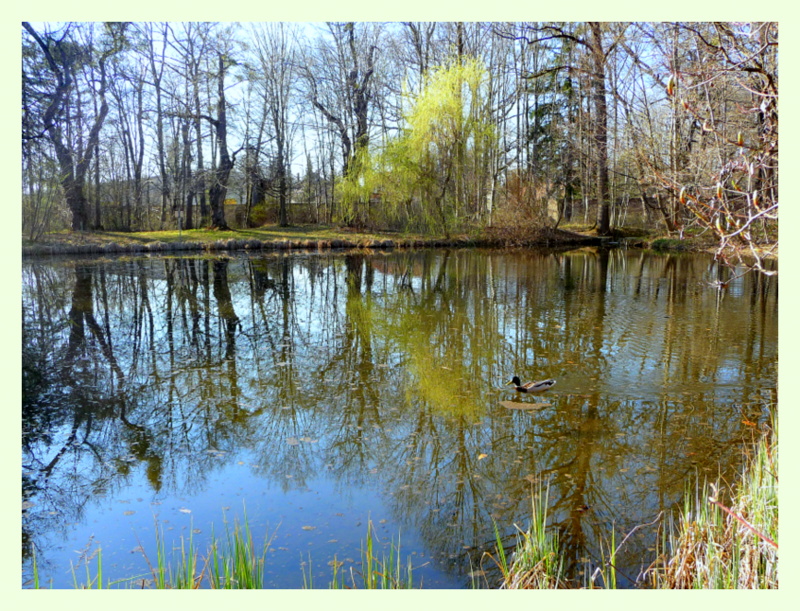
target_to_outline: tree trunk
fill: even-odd
[[[196,165],[196,190],[199,200],[198,204],[199,208],[200,223],[205,223],[208,216],[208,208],[206,198],[206,189],[204,173],[202,126],[199,116],[201,112],[201,105],[199,91],[199,77],[195,76],[193,80],[193,87],[195,111],[198,115],[195,121],[196,153],[197,162]]]
[[[221,53],[218,58],[219,73],[218,78],[218,114],[216,120],[212,120],[212,124],[215,128],[219,154],[219,162],[214,175],[214,182],[209,191],[209,197],[212,217],[211,222],[212,227],[225,230],[229,229],[224,217],[224,204],[226,197],[230,173],[234,165],[234,158],[229,154],[227,144],[227,132],[226,103],[224,89],[225,61]]]
[[[166,48],[166,42],[161,50],[160,67],[156,67],[156,56],[153,41],[154,37],[151,30],[148,34],[149,42],[148,57],[152,74],[155,93],[156,107],[156,129],[157,163],[161,180],[160,189],[161,204],[160,217],[160,223],[162,230],[166,220],[167,212],[170,195],[169,181],[167,172],[163,124],[164,120],[161,81],[165,64],[164,60]],[[163,34],[166,40],[166,28]]]
[[[182,123],[183,151],[183,159],[182,164],[183,168],[185,195],[185,216],[184,229],[194,229],[193,214],[194,186],[192,183],[191,160],[191,145],[189,137],[189,126],[188,119]]]
[[[288,226],[287,201],[287,188],[285,155],[283,138],[282,136],[277,139],[277,177],[279,196],[279,224],[282,228]]]
[[[595,124],[594,133],[597,155],[597,170],[598,234],[603,235],[610,235],[610,212],[607,131],[607,115],[605,77],[605,55],[602,44],[602,31],[600,22],[590,22],[591,40],[590,44],[594,70],[592,76],[592,87],[595,110]]]

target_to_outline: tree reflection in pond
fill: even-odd
[[[464,587],[484,551],[493,551],[495,521],[509,546],[514,545],[514,524],[527,527],[534,481],[550,484],[550,514],[567,552],[568,569],[575,575],[601,558],[600,546],[675,506],[691,479],[736,471],[741,447],[776,398],[777,340],[777,278],[747,274],[721,293],[709,285],[719,273],[711,258],[613,250],[574,252],[426,250],[388,253],[311,254],[27,262],[23,265],[23,561],[28,570],[32,544],[47,580],[68,588],[70,553],[96,532],[105,558],[121,558],[103,570],[115,578],[143,571],[130,556],[134,531],[146,546],[154,523],[180,525],[188,512],[199,539],[244,502],[252,525],[279,527],[268,562],[268,583],[278,588],[302,585],[298,558],[310,552],[321,584],[331,576],[325,564],[334,557],[357,556],[367,519],[381,514],[386,538],[401,532],[403,551],[416,554],[423,582],[430,587]],[[617,562],[626,586],[652,558],[656,526],[640,529],[627,541]],[[503,385],[512,375],[559,380],[545,395],[521,397]],[[510,399],[550,404],[538,410],[509,410],[500,403]]]

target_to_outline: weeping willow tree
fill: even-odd
[[[487,194],[491,193],[492,170],[491,165],[498,139],[490,115],[487,71],[479,60],[463,57],[427,72],[423,86],[417,95],[404,88],[401,128],[398,136],[389,140],[382,149],[362,153],[357,177],[344,180],[340,185],[342,202],[346,207],[369,201],[376,209],[370,209],[373,218],[406,229],[442,232],[446,235],[472,221],[479,221],[488,211]]]

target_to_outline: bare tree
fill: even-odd
[[[144,81],[146,66],[136,65],[129,61],[127,65],[117,62],[112,63],[112,78],[109,90],[113,101],[115,122],[124,153],[125,165],[126,193],[132,188],[133,202],[128,201],[124,214],[126,218],[120,219],[124,228],[131,230],[134,225],[132,206],[139,212],[142,206],[143,184],[143,171],[145,147],[144,130]],[[100,216],[98,211],[96,216],[98,225]]]
[[[593,131],[595,182],[598,207],[597,227],[599,235],[608,235],[610,231],[610,207],[608,153],[608,121],[606,71],[608,55],[620,40],[624,31],[624,26],[609,45],[605,43],[604,36],[609,26],[598,22],[590,22],[586,24],[575,24],[568,27],[558,24],[543,24],[527,26],[516,38],[524,40],[530,45],[539,45],[551,40],[568,41],[585,50],[590,60],[589,67],[584,67],[576,63],[565,63],[547,66],[530,75],[534,78],[561,71],[584,73],[588,75],[591,85],[593,105]],[[581,29],[589,29],[582,33]]]
[[[275,150],[273,166],[275,170],[274,182],[277,189],[280,227],[289,224],[287,204],[289,200],[289,184],[291,160],[291,151],[294,129],[290,121],[293,103],[292,96],[294,90],[293,83],[296,67],[296,29],[288,23],[272,23],[255,25],[252,32],[253,46],[258,66],[250,73],[262,95],[264,118],[269,124],[270,141],[274,143]]]
[[[342,175],[346,177],[360,173],[359,162],[369,146],[369,124],[370,102],[373,96],[373,79],[380,32],[377,25],[348,23],[329,23],[328,28],[333,40],[329,43],[321,41],[314,56],[305,59],[303,70],[310,102],[325,118],[339,137],[342,159]],[[343,222],[350,224],[357,221],[358,211],[345,211]]]
[[[763,266],[763,258],[777,248],[778,195],[777,190],[778,148],[778,117],[777,22],[740,24],[680,24],[680,30],[689,34],[695,44],[696,54],[679,67],[674,64],[667,86],[667,94],[698,128],[698,137],[707,149],[702,156],[687,157],[686,166],[692,171],[676,178],[665,177],[664,185],[679,192],[678,198],[700,225],[713,231],[719,240],[717,256],[732,266],[739,264],[766,274],[776,273]],[[760,246],[765,243],[770,245],[765,252]],[[698,164],[699,173],[690,163]]]
[[[202,118],[205,100],[201,95],[201,89],[207,78],[203,68],[212,54],[214,24],[206,22],[192,22],[183,24],[180,31],[176,28],[169,44],[177,53],[178,61],[171,64],[176,77],[183,82],[183,91],[176,101],[185,119],[190,122],[191,133],[181,127],[181,136],[184,146],[185,169],[181,174],[186,191],[184,195],[185,218],[185,228],[192,228],[195,224],[192,208],[196,198],[199,211],[198,224],[205,224],[208,219],[208,208],[206,196],[206,182],[204,160],[207,135],[203,129],[204,119]],[[194,160],[194,171],[191,167]]]
[[[211,226],[217,229],[230,229],[225,221],[225,198],[228,192],[228,183],[238,150],[232,154],[228,149],[228,106],[225,97],[225,73],[231,65],[230,60],[220,52],[217,56],[217,116],[198,115],[203,119],[209,122],[213,128],[216,139],[217,153],[219,157],[211,185],[208,191],[209,203],[211,207]]]
[[[102,126],[108,113],[106,67],[107,60],[122,49],[127,24],[113,23],[104,24],[105,35],[99,44],[100,52],[96,59],[99,75],[94,92],[101,104],[93,120],[84,145],[81,141],[70,141],[69,135],[73,126],[68,108],[76,94],[74,76],[75,65],[80,61],[88,61],[93,53],[91,49],[79,46],[71,37],[71,30],[79,26],[68,25],[62,36],[56,37],[50,30],[40,34],[27,22],[23,22],[23,26],[36,42],[41,50],[54,80],[54,87],[49,96],[50,101],[43,115],[44,130],[54,147],[61,172],[61,183],[67,204],[72,215],[72,230],[86,230],[90,228],[87,198],[84,191],[87,173],[98,143]]]
[[[168,38],[171,30],[169,24],[160,24],[158,32],[160,39],[160,49],[156,49],[156,24],[150,23],[145,23],[140,26],[145,48],[146,57],[149,63],[150,71],[147,83],[152,86],[155,99],[155,111],[156,151],[157,165],[160,178],[160,193],[161,197],[160,216],[160,222],[162,229],[166,220],[170,196],[170,181],[166,164],[166,151],[164,133],[164,121],[165,115],[163,86],[162,85],[166,63],[165,57],[168,46]]]

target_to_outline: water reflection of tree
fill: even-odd
[[[330,400],[332,433],[324,449],[328,463],[340,487],[363,484],[376,466],[375,447],[383,445],[379,441],[384,435],[381,413],[381,393],[394,392],[392,388],[383,387],[376,371],[373,348],[373,311],[372,286],[374,275],[363,254],[352,254],[344,256],[344,313],[340,338],[333,349],[323,360],[318,369],[323,392],[336,399]]]
[[[620,393],[613,380],[602,379],[620,347],[616,344],[649,340],[640,328],[617,334],[620,312],[608,312],[607,286],[620,281],[619,268],[630,262],[602,251],[594,256],[563,256],[563,298],[548,285],[554,276],[536,269],[549,265],[546,257],[530,255],[525,277],[507,269],[498,274],[500,301],[509,297],[513,311],[527,316],[479,317],[475,310],[470,320],[490,321],[489,328],[512,338],[507,352],[486,336],[481,339],[491,354],[517,358],[514,371],[534,365],[559,377],[565,373],[567,383],[576,382],[575,371],[584,381],[574,384],[580,394],[559,397],[556,408],[561,418],[569,417],[569,428],[553,435],[560,428],[552,421],[524,432],[520,441],[509,448],[509,433],[493,418],[492,428],[465,441],[463,419],[446,427],[447,434],[459,441],[429,454],[439,456],[474,457],[487,447],[502,448],[518,460],[443,460],[425,468],[410,468],[426,448],[425,432],[415,428],[411,453],[393,457],[394,464],[405,465],[391,487],[401,491],[395,499],[398,514],[413,516],[415,503],[420,508],[419,491],[428,491],[421,527],[432,547],[456,558],[461,544],[479,552],[494,545],[485,535],[492,532],[485,512],[477,508],[495,507],[494,518],[508,526],[518,519],[530,492],[529,478],[535,473],[551,482],[552,513],[575,574],[588,560],[598,562],[599,545],[610,542],[612,530],[617,529],[616,541],[638,524],[651,521],[661,511],[673,507],[697,461],[665,461],[666,448],[690,444],[687,455],[709,457],[708,464],[734,464],[739,437],[730,427],[731,412],[720,416],[719,397],[693,392],[692,383],[701,373],[691,368],[696,352],[707,362],[715,354],[707,347],[687,350],[687,328],[707,324],[703,317],[686,311],[699,287],[675,280],[675,273],[698,278],[697,270],[671,271],[676,264],[667,258],[662,269],[652,265],[636,282],[650,291],[647,306],[677,319],[658,328],[650,327],[649,339],[662,335],[665,395],[673,397],[654,406],[650,402],[613,400]],[[408,352],[424,363],[417,370],[416,390],[421,394],[420,415],[428,406],[458,413],[487,399],[478,389],[469,398],[458,395],[465,370],[460,347],[467,332],[441,293],[435,298],[445,304],[432,325],[424,324],[436,301],[426,293],[423,308],[409,310],[410,325],[394,324]],[[619,560],[619,566],[630,578],[636,578],[643,549],[653,542],[653,533],[630,539]],[[492,298],[488,287],[478,287],[460,308],[469,309]],[[442,468],[455,471],[445,493],[416,474],[431,474],[432,483],[442,481]],[[448,354],[455,364],[452,378],[441,372],[436,356],[442,344],[441,354]],[[652,369],[658,354],[634,350],[643,367]],[[687,382],[675,398],[669,385],[679,376]],[[492,366],[469,370],[485,383]],[[474,483],[484,477],[482,466],[494,468],[488,479],[497,486]],[[706,427],[716,432],[717,440],[701,434],[686,436],[686,430],[704,431]],[[451,532],[480,534],[473,540],[448,537]],[[466,276],[451,269],[454,291]],[[458,528],[450,531],[444,515],[460,521]],[[661,289],[664,276],[671,280],[665,300]],[[641,476],[645,485],[628,485],[633,476]],[[672,353],[684,354],[679,363],[669,361]],[[434,383],[426,387],[424,371],[430,372]],[[620,507],[627,507],[625,520],[619,520]],[[423,338],[434,346],[426,355]],[[764,366],[755,369],[763,380]],[[469,356],[474,360],[480,351],[472,350]],[[455,332],[439,334],[445,326]],[[656,314],[646,324],[659,321]],[[689,391],[693,398],[680,400]],[[511,543],[513,530],[506,528]],[[657,502],[651,500],[655,488]]]
[[[70,269],[60,269],[63,280],[51,287],[36,270],[30,275],[31,293],[37,296],[36,308],[26,308],[23,324],[25,339],[23,346],[26,374],[23,380],[23,447],[26,467],[23,484],[27,510],[22,518],[25,532],[53,530],[43,524],[79,521],[83,506],[97,494],[107,494],[123,485],[139,464],[156,494],[162,489],[167,475],[170,490],[193,484],[213,469],[210,456],[200,452],[223,441],[212,424],[233,419],[206,413],[207,429],[191,426],[199,413],[214,405],[192,403],[196,392],[201,398],[208,385],[181,378],[174,373],[184,369],[177,344],[191,335],[193,345],[201,333],[198,321],[204,317],[206,330],[210,329],[210,312],[197,299],[198,286],[209,295],[208,270],[198,278],[196,266],[165,260],[163,276],[141,262],[122,264],[114,271],[112,286],[103,266],[91,263],[74,265],[70,304],[58,301]],[[224,268],[218,268],[214,286],[222,320],[226,322],[226,356],[232,356],[235,325]],[[187,327],[187,320],[177,314],[188,304],[192,314],[191,333],[175,332],[176,325]],[[164,312],[153,316],[150,295],[166,300]],[[176,457],[193,455],[192,461],[175,463]],[[47,335],[45,341],[33,341],[28,338]],[[227,383],[227,393],[236,387],[234,382]],[[192,283],[184,282],[187,271]]]
[[[302,332],[297,315],[295,282],[291,257],[282,256],[249,261],[253,305],[252,326],[245,326],[243,333],[251,342],[248,358],[254,369],[248,379],[252,382],[254,374],[257,379],[256,392],[261,396],[249,399],[258,406],[255,412],[253,451],[256,472],[264,475],[284,489],[303,488],[320,466],[312,442],[318,437],[313,429],[313,419],[306,409],[305,387],[312,372],[306,371],[298,358],[306,334]]]
[[[33,541],[40,524],[46,523],[48,513],[66,519],[79,520],[86,500],[86,493],[63,476],[86,482],[81,476],[86,463],[95,465],[89,495],[114,484],[113,471],[105,462],[107,455],[95,440],[107,432],[105,421],[116,416],[125,424],[123,389],[126,380],[115,355],[111,335],[96,320],[93,294],[94,276],[92,266],[77,264],[74,268],[74,282],[64,327],[48,306],[60,302],[40,303],[38,308],[23,320],[23,337],[38,336],[42,340],[45,328],[66,337],[62,345],[53,345],[51,333],[42,342],[23,341],[24,374],[22,417],[24,462],[23,495],[27,508],[23,513],[23,543]],[[60,287],[46,286],[38,274],[33,274],[34,290],[42,300],[47,289],[64,290]],[[107,313],[108,299],[104,282],[106,278],[100,276],[100,305]],[[30,551],[26,544],[23,553]]]
[[[23,441],[26,455],[25,498],[38,502],[24,517],[27,531],[48,531],[47,520],[74,520],[97,488],[112,492],[141,470],[155,491],[201,490],[208,475],[225,462],[216,451],[246,455],[257,473],[284,489],[303,488],[319,476],[333,478],[341,495],[354,486],[375,486],[389,502],[397,519],[419,531],[431,552],[460,569],[494,546],[492,524],[496,520],[508,545],[514,543],[514,523],[524,527],[530,513],[532,480],[550,483],[551,514],[576,572],[615,528],[622,534],[677,502],[694,470],[732,464],[744,425],[731,412],[750,413],[760,396],[758,382],[775,376],[774,279],[746,276],[722,295],[697,280],[715,272],[704,259],[611,252],[540,253],[531,251],[477,254],[470,251],[422,251],[387,255],[275,256],[214,260],[193,257],[96,263],[60,268],[33,265],[24,272],[23,362]],[[499,386],[513,374],[557,377],[557,388],[541,398],[552,406],[533,413],[507,411],[498,401],[509,397]],[[628,543],[630,553],[619,565],[635,576],[640,551],[653,541],[651,533]],[[41,472],[61,451],[75,460],[57,459],[45,482]]]

